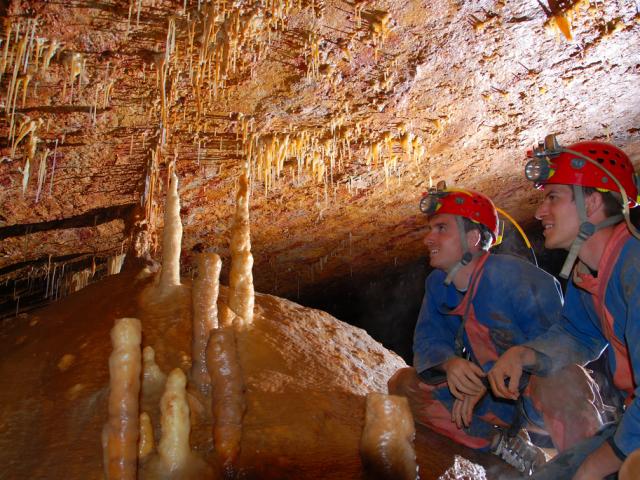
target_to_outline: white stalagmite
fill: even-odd
[[[192,310],[193,322],[192,345],[192,360],[191,377],[198,389],[204,394],[208,393],[210,380],[206,364],[206,348],[210,333],[214,329],[218,328],[218,315],[217,302],[219,291],[219,277],[222,263],[220,257],[214,253],[203,253],[198,256],[198,273],[194,281],[192,289]]]
[[[141,341],[141,324],[139,320],[134,318],[121,318],[116,321],[111,333],[113,351],[109,359],[110,385],[110,391],[108,405],[108,420],[103,430],[102,442],[103,446],[105,475],[108,480],[116,479],[121,480],[136,479],[137,470],[139,405],[138,401],[140,389],[141,357],[140,347]]]
[[[181,470],[188,466],[189,461],[192,456],[189,443],[190,424],[189,411],[186,394],[186,377],[181,369],[177,368],[170,373],[166,383],[165,392],[162,397],[160,406],[162,415],[161,419],[162,437],[158,445],[158,452],[163,470],[168,474]]]
[[[139,458],[142,459],[146,458],[154,449],[154,438],[153,429],[149,415],[145,412],[140,414],[140,422],[139,426],[140,430],[139,438],[138,453]]]
[[[172,173],[169,188],[167,194],[165,205],[163,240],[163,258],[159,281],[159,289],[158,294],[162,297],[171,292],[173,288],[180,285],[180,258],[182,234],[182,225],[180,217],[180,202],[178,194],[178,179],[174,171]]]
[[[161,370],[155,361],[155,350],[150,346],[146,346],[143,351],[143,382],[142,386],[143,398],[148,397],[152,397],[160,392],[164,388],[167,377]]]
[[[253,259],[251,252],[248,184],[249,176],[249,170],[247,163],[239,180],[238,190],[236,198],[236,208],[231,237],[231,260],[228,307],[241,318],[240,321],[242,326],[250,325],[253,321],[254,301],[254,290],[252,273]]]
[[[406,398],[378,393],[371,393],[367,395],[365,424],[360,445],[360,453],[368,478],[382,479],[413,480],[418,478],[418,470],[413,443],[415,435],[415,428],[412,415]]]

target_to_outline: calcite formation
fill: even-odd
[[[142,346],[145,352],[141,375],[143,392],[140,411],[149,415],[153,436],[142,420],[147,455],[140,455],[139,466],[146,475],[163,435],[161,403],[166,388],[158,371],[167,372],[182,364],[184,355],[190,356],[192,323],[190,301],[183,301],[174,319],[180,328],[167,328],[166,318],[156,310],[142,310],[133,297],[140,294],[151,279],[135,280],[135,274],[122,273],[90,286],[45,309],[4,325],[0,333],[4,347],[0,362],[4,388],[0,389],[0,417],[3,427],[0,437],[0,459],[5,473],[13,478],[103,478],[100,432],[108,417],[109,382],[108,359],[112,349],[107,340],[117,314],[139,318],[142,325]],[[358,451],[364,421],[365,393],[386,391],[386,381],[404,362],[371,339],[365,332],[337,320],[323,312],[308,309],[276,297],[256,293],[256,310],[253,328],[237,333],[237,357],[245,386],[246,412],[242,420],[242,439],[235,463],[236,471],[254,478],[353,478],[362,474]],[[214,439],[214,426],[211,407],[195,386],[187,384],[186,398],[191,414],[190,449],[199,453],[214,471],[223,471]],[[69,352],[77,358],[65,371],[58,370],[58,361]],[[158,347],[152,367],[148,348],[159,345],[164,337],[172,347]],[[155,378],[156,389],[144,389],[148,378]],[[227,299],[228,289],[220,286],[221,302]],[[83,313],[93,311],[90,323]],[[190,373],[188,362],[181,370]]]
[[[139,320],[134,318],[123,318],[117,320],[115,325],[111,332],[113,351],[109,359],[110,382],[109,405],[109,419],[103,430],[102,438],[104,455],[105,479],[131,480],[136,478],[139,428],[138,424],[141,363],[141,326]]]
[[[386,395],[374,392],[367,395],[365,424],[360,445],[360,452],[368,478],[377,479],[395,479],[414,480],[419,478],[413,442],[415,437],[415,429],[412,415],[406,398],[390,395]]]
[[[207,393],[210,386],[210,380],[206,364],[206,355],[207,343],[212,330],[217,329],[219,325],[217,303],[219,291],[219,276],[221,268],[221,261],[219,256],[214,253],[200,254],[198,261],[198,272],[193,284],[192,303],[193,320],[192,361],[192,378],[195,384],[200,388],[203,393]]]
[[[3,24],[0,48],[0,237],[0,307],[14,316],[30,303],[70,296],[42,310],[3,321],[1,334],[0,387],[0,463],[11,478],[96,478],[121,476],[216,478],[230,472],[252,478],[358,478],[364,473],[359,451],[368,393],[385,393],[388,376],[405,364],[361,331],[324,314],[258,291],[285,294],[327,279],[409,262],[421,255],[422,220],[415,201],[433,180],[483,191],[524,224],[531,216],[537,193],[523,187],[524,150],[553,130],[564,143],[583,138],[607,139],[623,147],[638,166],[640,25],[636,2],[490,0],[486,2],[360,1],[295,1],[153,0],[60,2],[11,0],[0,7]],[[142,333],[137,352],[142,395],[134,409],[135,382],[119,388],[118,373],[108,378],[109,332],[118,318],[139,318]],[[226,287],[192,282],[197,256],[215,251],[223,261],[212,269]],[[424,432],[416,432],[417,463],[445,454],[424,448]],[[116,394],[125,399],[127,424],[116,425]],[[106,421],[105,452],[104,462],[99,440]],[[228,362],[232,375],[220,375],[221,361]],[[450,455],[438,464],[451,465]]]
[[[62,286],[94,260],[100,273],[109,258],[122,253],[161,255],[164,224],[161,214],[173,162],[180,177],[185,235],[180,251],[183,276],[190,276],[197,252],[211,247],[223,258],[222,282],[229,283],[231,248],[222,234],[232,223],[238,175],[249,162],[256,289],[267,293],[288,294],[320,281],[409,262],[420,256],[420,216],[414,204],[431,180],[484,191],[526,226],[531,220],[537,193],[523,185],[524,152],[547,133],[556,132],[563,143],[585,138],[607,139],[626,149],[637,166],[640,145],[637,121],[640,104],[636,93],[639,77],[640,26],[636,2],[491,0],[483,2],[359,1],[347,4],[327,0],[303,1],[142,0],[61,2],[10,0],[0,10],[3,21],[0,50],[1,143],[0,148],[0,282],[6,282],[5,309],[13,312],[21,296],[25,307],[33,290],[68,292]]]

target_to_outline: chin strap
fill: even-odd
[[[458,272],[461,268],[467,265],[475,258],[486,252],[480,251],[472,254],[469,250],[466,238],[466,234],[462,217],[456,214],[455,218],[460,238],[463,251],[463,254],[460,260],[453,266],[447,270],[447,275],[444,281],[444,285],[450,285]]]
[[[579,233],[572,243],[568,254],[566,258],[559,276],[565,279],[568,279],[574,264],[578,256],[579,251],[585,241],[595,233],[603,228],[616,224],[625,219],[624,215],[615,215],[607,218],[603,221],[596,225],[587,220],[586,208],[584,198],[584,192],[582,187],[577,185],[572,186],[580,222]]]

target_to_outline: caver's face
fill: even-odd
[[[433,215],[429,220],[428,229],[424,242],[428,249],[430,266],[438,269],[447,270],[455,265],[462,257],[463,251],[457,225],[454,215],[448,214]]]
[[[553,184],[549,184],[544,186],[544,199],[536,211],[535,216],[542,224],[545,241],[545,247],[551,249],[558,249],[560,248],[568,250],[579,232],[580,223],[576,205],[573,195],[572,187],[568,185]]]

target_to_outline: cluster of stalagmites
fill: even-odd
[[[198,259],[198,273],[192,285],[192,326],[191,367],[187,374],[197,393],[210,407],[213,421],[212,434],[216,455],[215,463],[223,468],[223,472],[218,472],[189,446],[190,410],[186,387],[188,379],[182,368],[174,368],[167,376],[156,363],[154,350],[150,345],[141,350],[143,324],[136,318],[118,318],[111,332],[113,350],[109,360],[110,390],[108,405],[108,419],[103,429],[102,439],[105,477],[109,480],[135,479],[141,470],[147,479],[202,479],[234,476],[237,471],[235,463],[240,453],[243,417],[246,409],[244,395],[245,387],[236,346],[236,331],[251,327],[253,319],[254,297],[251,269],[248,193],[248,173],[246,168],[239,182],[236,213],[232,230],[232,264],[228,302],[218,304],[220,257],[214,253],[202,253]],[[406,399],[379,394],[371,394],[367,399],[366,423],[361,445],[363,463],[373,478],[415,479],[417,470],[412,443],[414,434],[413,423]],[[177,176],[172,173],[165,214],[164,255],[161,269],[154,282],[143,296],[144,301],[157,297],[170,300],[172,292],[180,288],[179,259],[182,229],[180,224]],[[151,415],[159,398],[161,437],[156,443]]]

